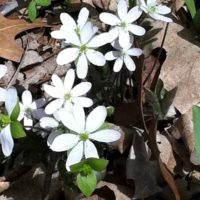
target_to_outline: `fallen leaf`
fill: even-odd
[[[200,70],[199,66],[200,60],[199,54],[200,50],[200,42],[195,38],[195,34],[192,30],[186,29],[180,25],[176,23],[170,23],[168,29],[164,45],[164,47],[167,52],[167,57],[162,67],[160,77],[164,83],[164,87],[168,90],[172,90],[173,88],[177,87],[177,92],[173,104],[182,114],[186,113],[192,106],[197,104],[200,100],[200,80],[199,78]],[[156,41],[150,44],[152,49],[156,48],[156,47],[160,46],[163,35],[163,32],[159,32],[156,36]],[[156,30],[164,25],[159,22],[153,22]]]
[[[93,4],[103,9],[107,10],[109,5],[110,0],[92,0]]]
[[[181,197],[177,187],[175,181],[173,177],[167,169],[165,165],[162,163],[161,159],[159,159],[160,168],[164,178],[170,187],[174,194],[175,195],[175,199],[177,200],[181,200]]]
[[[157,184],[155,169],[153,164],[154,163],[149,161],[151,154],[150,150],[144,140],[143,136],[141,135],[142,131],[138,129],[136,129],[133,135],[133,142],[129,153],[129,157],[127,161],[126,170],[126,176],[128,180],[133,180],[134,182],[134,194],[133,199],[141,199],[152,196],[153,195],[161,191],[161,189]]]
[[[19,19],[10,19],[6,18],[2,15],[0,15],[0,57],[17,62],[20,62],[21,57],[23,53],[23,49],[16,43],[15,39],[16,35],[26,30],[30,29],[44,26],[44,23],[40,20],[36,20],[35,22],[31,23],[26,22],[25,20]]]

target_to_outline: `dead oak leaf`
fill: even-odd
[[[35,22],[31,23],[26,22],[25,20],[19,19],[10,19],[6,18],[2,15],[0,15],[0,57],[17,62],[20,62],[21,57],[23,53],[23,49],[16,43],[15,39],[16,35],[26,30],[30,29],[44,26],[44,23],[40,20],[36,20]]]

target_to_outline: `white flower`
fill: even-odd
[[[74,88],[73,86],[75,78],[75,73],[73,69],[69,69],[64,79],[64,83],[55,73],[52,77],[52,81],[53,85],[44,85],[44,89],[47,94],[52,97],[56,99],[51,102],[46,106],[45,110],[46,114],[53,114],[56,110],[60,108],[64,105],[65,108],[70,111],[72,110],[73,104],[78,104],[83,107],[88,107],[92,106],[93,102],[91,99],[83,96],[84,95],[91,89],[91,83],[89,82],[82,82],[77,85]]]
[[[172,22],[172,19],[161,15],[169,14],[171,11],[172,10],[168,7],[163,5],[158,5],[156,1],[157,0],[147,0],[146,4],[144,0],[140,0],[140,8],[151,17],[156,20],[160,20],[166,22]]]
[[[114,26],[110,31],[110,40],[111,42],[117,38],[118,36],[120,45],[123,45],[123,43],[129,43],[129,32],[130,32],[135,35],[140,36],[144,35],[145,33],[145,29],[142,27],[135,24],[131,24],[135,21],[141,16],[142,12],[139,8],[138,6],[133,7],[128,13],[128,9],[127,4],[125,0],[120,0],[117,7],[117,16],[113,14],[104,12],[100,14],[99,19],[106,24],[113,26]]]
[[[6,94],[6,90],[5,89],[0,87],[0,102],[3,101],[5,101]],[[0,78],[1,78],[5,75],[7,71],[7,67],[4,65],[0,64]]]
[[[52,130],[50,134],[48,136],[47,140],[47,144],[49,147],[57,136],[62,134],[64,133],[59,130],[58,131],[59,126],[60,126],[64,127],[63,126],[60,120],[59,115],[57,110],[53,115],[53,117],[44,117],[40,119],[40,126],[45,129],[50,129]],[[43,137],[47,135],[47,133],[42,133],[42,135]]]
[[[52,31],[51,34],[52,37],[58,39],[65,39],[67,43],[68,39],[67,40],[68,36],[66,33],[66,30],[69,29],[73,29],[75,32],[80,33],[80,32],[87,21],[88,19],[89,13],[88,9],[84,7],[84,8],[81,9],[78,16],[77,25],[75,21],[69,14],[65,13],[61,13],[60,17],[61,23],[62,21],[62,25],[60,29],[61,30]]]
[[[24,126],[33,126],[33,121],[32,117],[39,118],[35,116],[39,115],[37,114],[39,113],[41,114],[43,110],[44,109],[38,109],[41,108],[43,105],[44,107],[45,102],[43,98],[39,99],[38,99],[35,101],[32,100],[32,95],[30,91],[29,90],[25,90],[22,94],[22,103],[20,103],[20,114],[18,118],[19,121],[23,119],[24,123]],[[25,127],[26,130],[30,130],[32,128],[28,127]]]
[[[0,117],[0,142],[2,147],[2,151],[5,156],[10,156],[10,155],[12,152],[14,146],[14,142],[12,136],[10,128],[11,121],[10,117],[18,101],[18,98],[17,93],[15,88],[9,88],[10,89],[6,90],[5,107],[8,114],[9,115],[5,115],[1,114]]]
[[[4,65],[0,64],[0,78],[1,78],[5,75],[7,71],[7,67]]]
[[[88,61],[93,64],[98,66],[102,66],[105,65],[106,60],[105,59],[103,55],[103,54],[98,51],[94,50],[94,48],[97,48],[104,45],[104,44],[108,43],[109,39],[109,34],[107,33],[103,33],[96,36],[94,36],[97,31],[96,27],[92,27],[94,26],[89,22],[87,22],[81,30],[79,35],[74,30],[70,29],[66,30],[66,34],[68,38],[68,42],[70,42],[73,46],[69,48],[67,48],[61,51],[58,55],[56,60],[59,65],[62,65],[70,63],[76,60],[77,76],[82,79],[86,77],[87,76],[88,68]]]
[[[63,124],[73,132],[58,135],[53,141],[50,147],[53,151],[60,152],[70,150],[66,163],[66,169],[70,171],[70,166],[76,163],[80,162],[83,157],[87,159],[91,157],[98,158],[98,153],[96,148],[90,140],[93,140],[101,142],[114,142],[120,138],[120,133],[117,131],[111,129],[107,129],[99,130],[103,124],[106,118],[107,112],[105,106],[98,106],[90,113],[86,120],[84,109],[79,106],[75,105],[73,108],[73,113],[68,112],[64,109],[60,109],[59,112],[60,118]]]
[[[121,69],[123,65],[124,62],[126,66],[129,71],[134,71],[136,67],[134,62],[133,59],[129,56],[139,56],[142,54],[142,50],[138,48],[131,48],[131,47],[133,43],[133,36],[130,36],[129,42],[130,41],[128,45],[123,44],[122,48],[119,44],[118,40],[116,40],[112,43],[111,44],[117,51],[111,51],[105,54],[106,61],[107,60],[116,60],[114,64],[114,69],[113,67],[114,72],[119,72]]]

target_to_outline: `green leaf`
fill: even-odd
[[[112,106],[108,106],[107,108],[106,106],[107,112],[107,116],[109,117],[113,115],[114,113],[115,108]]]
[[[45,7],[51,5],[51,0],[35,0],[36,4],[40,6],[44,6]]]
[[[36,3],[35,1],[31,1],[28,7],[28,16],[31,21],[34,21],[35,20],[37,16],[37,12]]]
[[[25,137],[26,135],[26,133],[24,131],[22,126],[20,122],[16,121],[12,122],[11,121],[10,128],[11,126],[11,131],[12,135],[15,139]]]
[[[20,108],[19,103],[18,101],[15,107],[12,112],[10,117],[11,121],[16,121],[19,115],[20,111]]]
[[[193,0],[185,0],[185,2],[192,17],[193,19],[196,14],[196,10],[195,1]]]
[[[78,172],[82,172],[83,171],[84,165],[89,165],[93,170],[97,171],[101,171],[105,170],[105,169],[108,164],[108,160],[102,159],[93,158],[89,158],[83,161],[70,166],[70,168],[71,172],[78,173]]]
[[[193,19],[193,22],[198,32],[200,32],[200,9],[198,9]]]
[[[102,171],[106,169],[104,168],[106,168],[108,164],[108,160],[102,159],[92,158],[88,158],[87,160],[87,164],[91,166],[91,168],[97,171]]]
[[[193,106],[193,120],[194,134],[195,146],[197,154],[198,161],[200,162],[200,107],[196,106]]]
[[[97,182],[96,177],[94,172],[92,171],[93,172],[87,175],[88,176],[83,176],[80,174],[77,175],[77,179],[76,181],[79,188],[84,195],[88,197],[89,196],[92,194],[96,187]]]

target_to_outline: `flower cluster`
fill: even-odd
[[[85,80],[89,71],[89,65],[104,66],[106,62],[115,60],[113,68],[113,72],[119,72],[122,68],[124,64],[130,72],[135,70],[136,66],[132,57],[138,57],[143,53],[141,49],[134,46],[135,36],[143,36],[146,30],[137,23],[138,20],[144,12],[154,19],[166,22],[172,22],[170,18],[163,16],[171,12],[171,9],[163,5],[158,5],[156,0],[139,0],[139,4],[129,10],[126,0],[119,0],[116,15],[112,13],[104,12],[99,15],[99,19],[104,23],[110,26],[109,32],[101,33],[89,20],[89,12],[87,8],[81,8],[76,22],[68,13],[62,13],[60,17],[62,24],[59,30],[56,30],[51,33],[52,38],[63,39],[66,46],[57,56],[57,64],[62,65],[74,62],[76,68],[76,74],[74,68],[69,69],[64,78],[60,77],[55,74],[52,75],[50,84],[44,84],[43,90],[49,97],[48,101],[43,98],[34,100],[30,91],[26,90],[22,93],[21,102],[19,101],[16,89],[13,87],[6,89],[0,87],[0,102],[5,103],[5,110],[4,114],[0,114],[0,142],[2,147],[2,151],[5,156],[9,156],[12,152],[14,145],[13,138],[20,138],[26,136],[20,121],[23,120],[24,128],[28,131],[37,124],[41,129],[50,130],[47,139],[47,144],[52,151],[60,152],[67,151],[68,155],[66,163],[66,169],[70,172],[70,166],[88,158],[99,158],[99,153],[92,141],[110,143],[120,139],[120,133],[104,125],[107,115],[107,108],[103,105],[90,108],[97,103],[86,95],[92,90],[92,83]],[[110,43],[114,49],[104,54],[98,48]],[[7,69],[5,65],[0,65],[0,79],[6,74]]]

